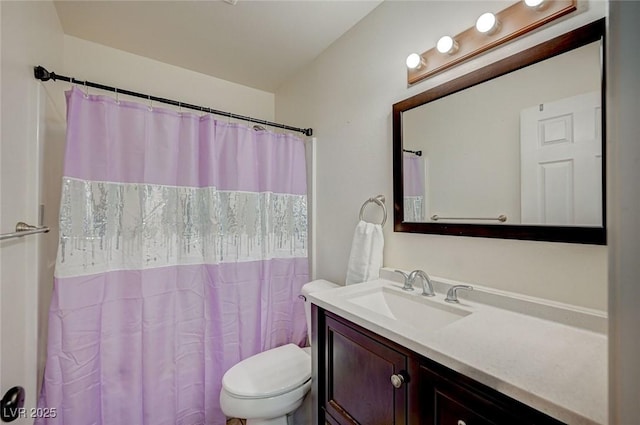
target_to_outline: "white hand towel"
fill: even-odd
[[[379,278],[379,270],[383,264],[383,255],[384,239],[381,225],[370,223],[360,220],[356,227],[352,243],[348,266],[346,281],[346,285],[363,282]]]

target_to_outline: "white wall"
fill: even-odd
[[[274,119],[274,94],[240,85],[175,66],[74,37],[64,35],[64,69],[56,72],[81,80],[87,80],[134,91],[225,111],[271,121]],[[109,93],[89,88],[90,93]],[[139,103],[144,99],[132,98]],[[170,108],[170,105],[153,105]],[[70,83],[59,83],[69,87]],[[227,119],[222,116],[217,119]]]
[[[640,259],[640,192],[637,184],[640,180],[640,153],[638,112],[640,108],[640,81],[638,77],[640,68],[640,28],[637,23],[640,18],[640,2],[615,1],[611,3],[610,21],[608,27],[608,53],[609,65],[607,82],[608,92],[608,211],[609,233],[609,382],[609,424],[628,424],[637,423],[640,416],[640,406],[638,402],[640,393],[640,340],[638,336],[640,288]]]
[[[486,10],[498,11],[506,6],[506,2],[464,1],[386,1],[331,46],[306,69],[276,92],[277,120],[285,122],[297,122],[314,128],[317,139],[317,277],[337,281],[344,281],[351,240],[360,207],[365,199],[379,193],[386,194],[388,209],[392,210],[392,194],[391,104],[496,60],[602,17],[606,14],[606,2],[580,2],[581,12],[451,70],[408,88],[404,60],[413,51],[421,52],[431,48],[442,34],[461,32],[473,24],[477,16]],[[430,274],[591,308],[607,310],[607,247],[586,245],[398,233],[393,233],[391,219],[385,229],[385,266],[407,269],[423,269]]]
[[[44,154],[48,148],[47,143],[54,136],[55,124],[60,119],[52,107],[51,96],[57,91],[42,87],[33,77],[33,66],[44,60],[54,66],[61,66],[63,44],[61,28],[52,2],[12,2],[3,1],[0,6],[2,10],[2,76],[1,80],[2,93],[1,116],[2,126],[0,144],[0,232],[11,232],[18,220],[38,224],[40,199],[44,195],[42,187]],[[38,381],[38,356],[43,347],[37,336],[42,333],[42,323],[38,314],[39,301],[43,292],[47,298],[52,284],[52,275],[45,272],[50,259],[42,256],[43,248],[56,236],[40,235],[0,242],[0,254],[1,362],[2,392],[14,385],[22,385],[27,392],[26,407],[33,407],[36,401]]]

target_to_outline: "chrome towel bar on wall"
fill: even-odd
[[[9,233],[0,234],[0,240],[16,238],[34,234],[43,233],[49,232],[49,227],[45,226],[35,226],[22,222],[18,222],[15,228],[15,232]]]

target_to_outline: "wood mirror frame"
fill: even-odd
[[[606,132],[605,93],[605,68],[604,57],[605,18],[594,22],[484,67],[458,78],[394,104],[392,109],[393,131],[393,178],[394,200],[394,231],[402,232],[498,238],[606,245],[606,184],[606,156],[604,140]],[[477,224],[433,222],[405,222],[404,217],[402,116],[404,112],[484,82],[591,43],[600,40],[603,52],[601,64],[602,146],[602,212],[602,225],[591,227],[535,225],[488,224]]]

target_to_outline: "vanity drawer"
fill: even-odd
[[[496,425],[494,422],[479,414],[467,406],[462,402],[457,400],[453,397],[436,389],[435,394],[435,423],[441,425]]]
[[[426,420],[420,425],[511,425],[515,424],[524,425],[561,425],[561,422],[506,396],[471,379],[434,362],[423,359],[422,363],[419,368],[419,393],[418,397],[421,408],[420,416]]]

